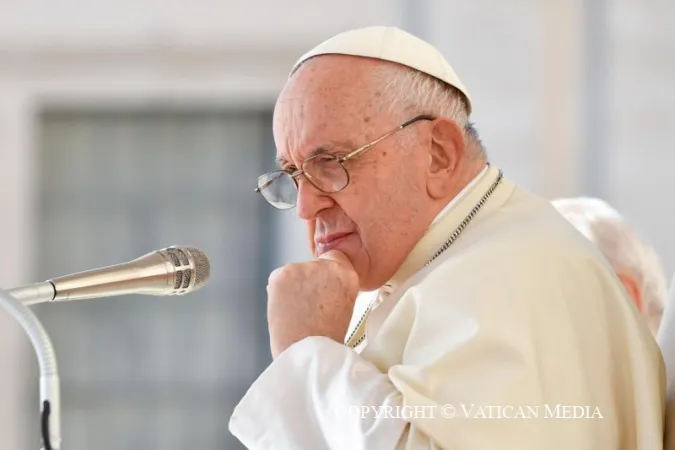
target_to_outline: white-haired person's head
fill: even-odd
[[[614,269],[626,290],[647,321],[653,333],[657,332],[662,316],[667,289],[667,283],[660,259],[652,247],[648,245],[617,211],[604,201],[596,198],[580,197],[553,200],[553,204],[560,213],[585,236],[595,244]]]

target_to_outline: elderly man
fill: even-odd
[[[667,281],[659,258],[655,251],[642,240],[635,231],[614,208],[601,199],[580,197],[554,200],[553,204],[560,213],[587,238],[594,243],[613,268],[634,303],[645,318],[653,334],[656,335],[662,317],[667,289]]]
[[[659,349],[634,307],[623,300],[625,294],[611,268],[590,244],[559,215],[550,203],[519,188],[489,163],[475,128],[469,122],[472,104],[467,90],[439,52],[425,42],[395,28],[371,27],[338,34],[303,56],[294,67],[274,109],[274,132],[280,171],[259,177],[258,190],[270,204],[282,210],[294,207],[306,224],[316,260],[288,265],[273,272],[268,281],[268,321],[273,361],[252,385],[232,415],[229,429],[250,449],[491,449],[548,450],[659,449],[662,443],[664,373]],[[363,313],[353,308],[359,290],[379,292]]]

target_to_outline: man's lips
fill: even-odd
[[[339,233],[333,233],[328,235],[315,238],[315,244],[318,253],[324,253],[331,250],[335,248],[342,242],[354,233],[352,232],[341,232]]]

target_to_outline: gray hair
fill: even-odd
[[[438,117],[445,117],[455,122],[463,130],[470,148],[474,149],[480,156],[485,157],[485,150],[475,127],[469,120],[469,106],[466,97],[456,88],[436,78],[419,71],[404,66],[391,64],[382,64],[373,75],[384,91],[378,109],[391,113],[409,110],[419,114],[428,114]]]
[[[665,298],[667,294],[667,282],[660,259],[654,249],[645,243],[619,213],[605,202],[597,198],[578,197],[580,198],[559,199],[552,202],[558,211],[584,235],[596,245],[615,270],[625,270],[632,274],[640,284],[643,298],[644,313],[652,331],[656,332],[660,323],[664,308]]]

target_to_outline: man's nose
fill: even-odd
[[[318,213],[324,209],[331,207],[334,203],[333,199],[328,195],[317,188],[302,175],[298,180],[298,195],[296,208],[298,217],[304,220],[312,220],[316,217]]]

